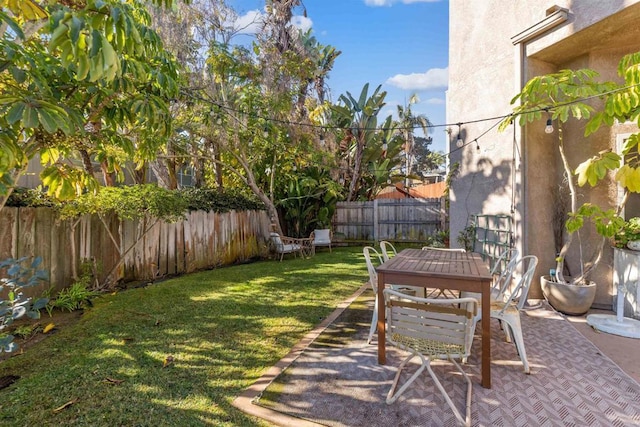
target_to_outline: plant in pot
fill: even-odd
[[[620,248],[626,248],[637,251],[640,251],[640,217],[634,217],[626,221],[622,227],[615,234],[613,242],[615,247]]]
[[[567,217],[562,235],[562,244],[556,258],[556,265],[549,276],[542,276],[541,281],[543,293],[552,306],[563,313],[576,315],[584,314],[590,307],[595,297],[595,285],[588,278],[601,260],[605,243],[619,232],[625,222],[620,216],[630,190],[637,193],[640,189],[640,174],[638,159],[638,133],[631,135],[620,152],[612,148],[594,152],[587,151],[591,145],[585,139],[605,125],[612,126],[616,121],[623,123],[630,121],[640,123],[640,89],[637,84],[640,79],[640,53],[623,56],[617,71],[624,82],[598,82],[599,73],[591,69],[565,70],[532,78],[512,100],[512,104],[519,102],[512,115],[506,118],[500,125],[501,130],[506,129],[517,115],[521,125],[541,119],[547,119],[545,132],[556,137],[558,152],[567,186],[569,198],[566,208]],[[625,195],[617,205],[602,207],[589,203],[579,204],[579,188],[588,183],[592,187],[603,181],[618,184],[624,189]],[[586,120],[584,150],[586,157],[576,168],[571,166],[563,135],[564,125],[571,120]],[[589,253],[586,243],[580,233],[586,223],[592,223],[599,237],[594,250]],[[565,276],[565,260],[574,244],[579,266],[572,277]],[[602,103],[598,109],[592,105],[594,99],[600,99]],[[557,131],[552,128],[555,120]]]

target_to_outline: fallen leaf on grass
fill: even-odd
[[[44,327],[43,332],[45,334],[49,332],[55,328],[55,324],[51,323],[49,323]]]
[[[174,361],[174,357],[171,355],[167,355],[163,363],[163,368],[167,366],[173,362]]]
[[[124,382],[124,380],[115,379],[107,377],[102,381],[111,384],[118,385]]]
[[[65,409],[74,404],[79,400],[79,398],[75,398],[71,400],[59,407],[54,409],[53,412],[56,413],[60,412]]]

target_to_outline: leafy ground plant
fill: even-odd
[[[63,328],[21,355],[0,363],[0,376],[19,375],[19,380],[0,392],[0,425],[133,426],[266,426],[266,422],[249,417],[230,404],[236,397],[282,357],[308,332],[368,279],[361,248],[354,247],[319,253],[308,259],[292,259],[285,262],[265,261],[201,272],[114,294],[106,294],[93,300],[94,306],[84,312],[77,324]]]
[[[43,281],[47,278],[45,271],[37,269],[42,261],[39,257],[34,258],[29,264],[30,257],[23,257],[18,259],[10,258],[0,261],[0,269],[6,269],[6,277],[0,278],[0,294],[6,290],[6,299],[0,298],[0,333],[14,321],[26,315],[31,318],[39,318],[40,315],[39,310],[45,307],[48,299],[40,298],[32,302],[30,298],[24,296],[23,290],[36,285]],[[0,334],[0,352],[11,352],[16,350],[17,346],[14,341],[14,336],[10,334]]]

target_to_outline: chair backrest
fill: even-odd
[[[317,229],[313,231],[313,244],[317,245],[320,244],[327,244],[331,243],[331,230],[329,229]]]
[[[518,259],[519,255],[519,250],[515,248],[509,248],[502,252],[496,260],[495,260],[491,270],[491,275],[500,274],[506,270],[508,270],[513,267]]]
[[[517,260],[511,271],[507,275],[505,282],[500,290],[500,294],[497,300],[506,302],[502,310],[506,310],[509,305],[516,305],[520,311],[526,303],[530,287],[538,261],[537,257],[533,255],[527,255]],[[521,276],[516,281],[515,285],[510,286],[516,274],[520,269],[522,272]]]
[[[516,249],[506,249],[497,259],[491,271],[491,273],[493,280],[492,288],[499,293],[503,293],[503,288],[511,282],[514,271],[518,263],[519,257],[519,251]],[[506,261],[506,266],[502,266]]]
[[[374,248],[370,246],[365,246],[363,249],[363,253],[367,266],[369,277],[370,285],[375,292],[377,288],[377,271],[376,273],[373,257],[376,257],[378,265],[382,263],[383,261],[382,257],[378,251]]]
[[[477,310],[478,301],[474,298],[438,298],[434,299],[414,297],[389,289],[384,290],[388,336],[389,341],[400,348],[411,349],[436,358],[464,358],[469,356],[474,330],[474,320]]]
[[[271,232],[270,234],[270,238],[275,247],[277,251],[282,251],[284,247],[284,245],[281,239],[279,234],[275,232]]]
[[[422,249],[423,250],[445,251],[454,252],[466,252],[466,250],[462,248],[443,248],[427,246],[423,246]]]
[[[384,241],[380,241],[380,245],[382,257],[384,261],[385,261],[389,260],[390,256],[394,256],[398,254],[395,248],[390,242],[386,241],[382,240]]]

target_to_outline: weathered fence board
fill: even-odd
[[[51,286],[57,291],[73,283],[73,269],[79,276],[81,263],[88,261],[99,268],[100,281],[105,280],[107,275],[119,262],[122,254],[123,258],[113,277],[118,280],[129,281],[146,280],[244,261],[253,257],[264,255],[270,227],[270,221],[265,211],[255,211],[231,212],[220,214],[198,211],[187,213],[185,220],[173,223],[145,219],[130,221],[120,221],[114,216],[106,216],[102,222],[97,216],[84,216],[75,220],[58,221],[53,210],[46,208],[19,208],[5,207],[0,212],[0,259],[24,256],[39,256],[43,258],[42,268],[48,272]],[[44,287],[36,292],[30,291],[29,295],[37,295],[43,291]]]
[[[377,241],[382,240],[412,242],[423,242],[429,237],[444,229],[446,222],[445,212],[442,198],[435,199],[381,199],[363,202],[339,202],[332,222],[335,235],[346,241]]]

